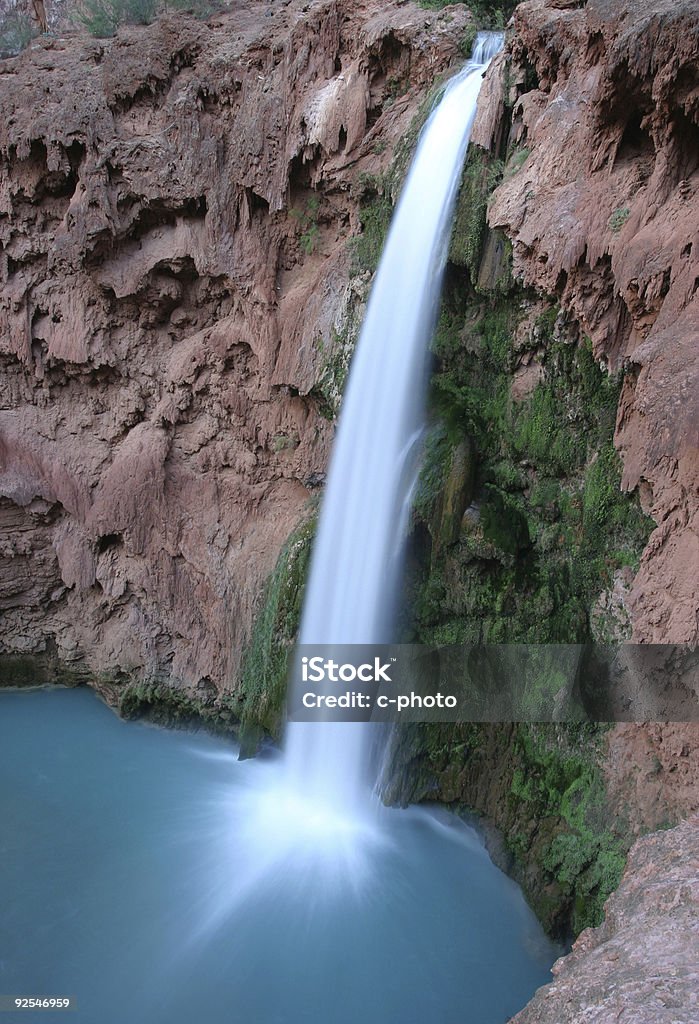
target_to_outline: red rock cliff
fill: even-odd
[[[502,227],[514,243],[514,271],[530,286],[559,297],[592,340],[594,355],[612,369],[627,368],[614,439],[624,461],[624,487],[639,488],[642,504],[657,523],[627,601],[636,642],[696,643],[699,638],[699,165],[699,12],[693,0],[587,0],[528,0],[517,8],[510,47],[515,136],[519,150],[517,161],[494,196],[489,213],[490,225]],[[489,124],[480,124],[480,142],[497,129],[497,88]],[[503,60],[489,75],[497,81]]]
[[[204,24],[180,15],[103,42],[77,37],[38,43],[18,58],[0,62],[0,529],[1,651],[49,654],[83,674],[123,672],[135,678],[161,676],[203,691],[233,686],[262,585],[325,469],[333,425],[321,415],[315,390],[362,299],[362,286],[350,281],[347,240],[358,228],[356,191],[363,171],[379,172],[406,131],[428,85],[454,60],[469,16],[464,7],[436,14],[410,4],[324,0],[270,4],[245,0]]]

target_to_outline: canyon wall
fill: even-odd
[[[273,4],[245,0],[202,22],[183,15],[164,17],[149,27],[124,29],[111,41],[72,36],[37,41],[17,58],[0,62],[0,610],[0,649],[7,678],[161,679],[207,699],[238,686],[240,661],[263,590],[286,538],[303,518],[324,477],[340,383],[366,294],[366,273],[353,276],[349,238],[359,230],[358,206],[366,181],[385,169],[435,79],[460,58],[459,45],[470,16],[464,8],[431,13],[411,4],[321,0]]]
[[[492,101],[482,107],[478,141],[490,147],[501,130],[502,99],[512,104],[509,163],[489,205],[488,222],[512,240],[514,277],[543,294],[554,295],[591,341],[593,356],[611,372],[624,372],[613,443],[622,457],[622,489],[636,492],[655,524],[633,576],[616,573],[605,604],[623,606],[633,642],[697,644],[699,637],[699,157],[699,15],[695,3],[658,0],[590,0],[584,5],[564,0],[528,0],[516,9],[509,51],[490,72]],[[619,725],[606,736],[606,775],[613,806],[628,816],[632,835],[699,809],[699,758],[696,726]]]
[[[511,173],[493,195],[488,222],[504,230],[513,243],[514,275],[542,292],[558,296],[592,342],[593,355],[613,372],[625,368],[614,441],[623,458],[623,489],[638,489],[642,505],[656,523],[626,601],[636,642],[696,644],[699,636],[699,257],[699,84],[696,70],[699,53],[699,19],[695,3],[672,0],[589,0],[585,5],[564,0],[528,0],[517,8],[510,54],[511,97],[514,102]],[[481,125],[482,135],[498,127]]]

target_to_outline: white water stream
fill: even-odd
[[[479,33],[471,61],[449,83],[424,128],[392,222],[373,286],[344,398],[314,548],[299,637],[300,644],[372,644],[393,642],[391,633],[415,468],[415,453],[424,423],[429,343],[437,315],[455,202],[485,67],[504,43],[499,33]],[[285,754],[288,785],[314,804],[354,818],[370,805],[373,725],[358,723],[293,723],[288,725]]]

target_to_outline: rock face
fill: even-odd
[[[615,438],[624,462],[624,486],[640,489],[642,504],[657,524],[627,599],[635,642],[696,642],[699,637],[699,258],[699,83],[696,70],[699,53],[699,13],[693,0],[590,0],[585,4],[564,0],[528,0],[517,8],[511,49],[516,96],[514,127],[517,149],[489,208],[490,225],[502,228],[513,241],[515,274],[546,293],[558,295],[592,340],[595,356],[614,370],[627,367]],[[479,126],[479,141],[488,140],[498,129],[495,104]]]
[[[0,66],[0,529],[0,606],[3,612],[0,651],[46,657],[80,675],[165,679],[203,694],[233,687],[263,583],[326,467],[333,426],[324,415],[319,388],[366,289],[351,283],[347,238],[356,231],[362,174],[381,172],[408,127],[427,86],[454,61],[469,15],[463,7],[436,15],[410,4],[324,0],[271,4],[245,0],[205,23],[175,15],[105,42],[77,37],[42,42]]]
[[[699,12],[694,2],[587,0],[528,0],[517,8],[508,51],[489,71],[474,137],[486,149],[501,136],[503,98],[513,103],[514,151],[489,206],[489,223],[512,239],[514,276],[556,298],[592,340],[594,356],[613,370],[626,369],[614,439],[624,463],[624,486],[638,489],[643,506],[657,523],[623,603],[637,642],[697,644],[699,631],[699,263],[697,259],[699,168]],[[607,902],[605,924],[582,933],[570,954],[554,966],[554,978],[514,1020],[519,1024],[691,1023],[699,1019],[699,900],[698,819],[694,817],[671,831],[644,837],[632,848],[622,884]],[[699,809],[699,739],[696,724],[619,724],[605,735],[604,773],[609,806],[634,834],[665,825]]]
[[[608,734],[605,769],[608,792],[613,805],[628,821],[632,834],[637,835],[646,830],[661,828],[684,817],[689,812],[699,810],[699,730],[694,723],[629,723],[618,725]]]
[[[629,1024],[694,1024],[699,1018],[699,818],[693,818],[672,830],[642,837],[632,849],[621,886],[608,900],[605,924],[581,933],[570,954],[553,966],[554,982],[539,990],[527,1007],[513,1018],[513,1024],[604,1024],[617,1020]]]
[[[502,132],[502,100],[513,102],[514,152],[489,207],[489,223],[512,239],[514,274],[544,293],[555,295],[591,339],[596,358],[613,370],[626,369],[614,438],[624,464],[623,486],[639,490],[641,503],[657,524],[623,602],[636,642],[697,644],[699,637],[699,260],[697,250],[699,230],[699,13],[695,3],[660,0],[590,0],[584,5],[568,0],[528,0],[517,8],[508,52],[489,70],[474,139],[487,148]],[[631,725],[612,728],[607,737],[607,776],[611,795],[619,810],[627,809],[632,832],[657,827],[699,807],[698,733],[695,725],[654,726]]]

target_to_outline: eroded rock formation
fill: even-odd
[[[622,885],[608,900],[604,925],[581,933],[571,953],[553,966],[554,982],[538,991],[527,1007],[513,1018],[513,1024],[605,1024],[618,1020],[630,1024],[688,1024],[699,1019],[699,820],[695,817],[670,831],[654,833],[639,840],[631,850]]]
[[[260,592],[282,546],[324,475],[332,432],[323,401],[337,350],[346,344],[366,289],[350,279],[348,239],[356,230],[362,175],[385,167],[434,77],[454,60],[469,16],[464,7],[437,14],[410,4],[316,0],[310,3],[236,3],[206,23],[175,15],[105,42],[75,37],[36,43],[17,59],[0,62],[0,488],[2,652],[42,655],[78,674],[158,678],[208,694],[234,686]]]
[[[489,208],[489,222],[505,230],[514,243],[514,273],[546,294],[558,295],[592,340],[594,355],[612,369],[627,368],[614,439],[624,459],[624,487],[639,488],[642,504],[657,524],[627,599],[635,642],[696,642],[699,637],[699,246],[699,86],[696,69],[699,52],[699,19],[695,3],[660,0],[590,0],[585,4],[564,0],[528,0],[517,8],[511,49],[516,151]],[[497,131],[496,114],[479,131],[486,136]]]
[[[513,154],[489,207],[489,223],[504,230],[513,243],[514,273],[526,283],[558,298],[592,340],[594,356],[613,370],[626,369],[614,440],[623,460],[623,486],[638,490],[643,507],[658,524],[643,553],[639,571],[617,596],[628,614],[635,642],[696,644],[699,637],[699,211],[699,15],[693,2],[591,0],[583,5],[567,0],[528,0],[517,8],[509,50],[489,72],[475,139],[486,148],[499,135],[505,92],[513,105]],[[607,739],[609,788],[619,810],[627,808],[632,831],[657,826],[699,806],[699,773],[696,726],[626,726],[612,730]]]

